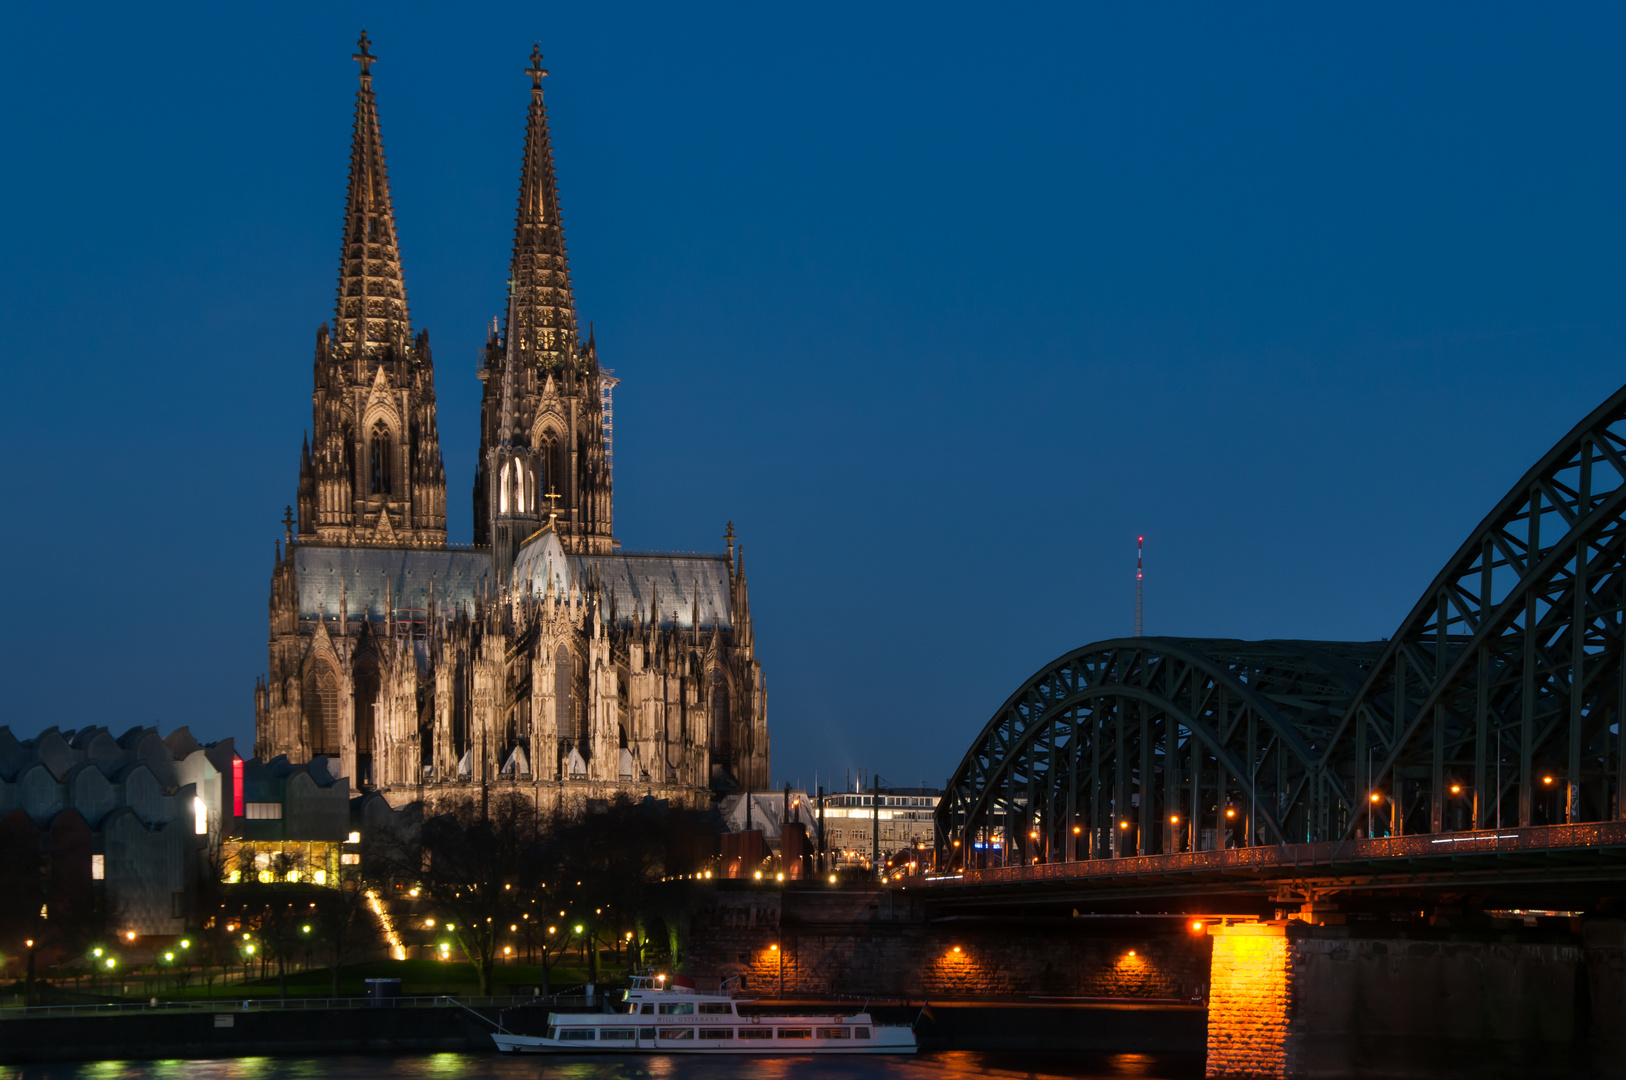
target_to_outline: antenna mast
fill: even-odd
[[[1137,559],[1135,601],[1133,636],[1137,638],[1143,636],[1143,569],[1142,552],[1144,536],[1137,536]]]

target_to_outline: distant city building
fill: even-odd
[[[50,727],[33,738],[19,741],[8,727],[0,727],[0,862],[9,867],[48,866],[49,894],[60,895],[101,887],[114,900],[123,928],[142,934],[178,933],[194,918],[193,899],[203,860],[232,821],[231,779],[236,756],[231,739],[201,746],[184,727],[163,738],[152,728],[135,727],[116,738],[100,726],[65,732]],[[28,887],[11,874],[4,885],[13,890]]]
[[[808,836],[817,842],[817,801],[804,791],[789,789],[777,791],[732,794],[722,800],[718,806],[727,831],[731,833],[753,830],[762,832],[764,841],[772,851],[779,851],[783,822],[799,823],[807,830]]]
[[[299,882],[321,885],[337,885],[342,865],[359,862],[359,832],[353,828],[349,779],[333,777],[328,770],[331,759],[319,757],[306,764],[295,764],[280,756],[267,763],[256,758],[242,763],[240,794],[234,799],[235,814],[222,845],[220,864],[225,881],[235,883],[249,880]]]
[[[289,513],[272,572],[269,671],[255,689],[257,755],[303,763],[328,754],[360,790],[382,792],[392,805],[518,791],[545,808],[578,806],[622,792],[705,806],[716,793],[766,786],[769,755],[765,683],[755,652],[743,554],[729,525],[723,554],[637,553],[622,550],[612,531],[612,372],[601,366],[594,335],[579,336],[543,96],[540,52],[534,54],[505,319],[491,321],[477,374],[483,384],[472,547],[447,542],[446,488],[428,334],[412,331],[366,41],[363,37],[336,313],[316,334],[311,436],[301,448],[296,513]]]
[[[910,847],[934,847],[934,812],[942,791],[934,788],[880,788],[878,806],[870,792],[827,793],[824,797],[824,835],[831,868],[871,864],[875,828],[878,824],[882,857]],[[761,831],[766,850],[780,853],[785,822],[801,825],[815,848],[820,837],[819,798],[804,791],[794,789],[731,795],[719,804],[727,832]]]
[[[868,791],[827,794],[824,800],[826,841],[830,850],[844,864],[868,864],[874,850],[875,829],[879,828],[879,849],[883,857],[906,847],[933,848],[935,841],[934,812],[942,790],[934,788],[883,788],[877,797]]]

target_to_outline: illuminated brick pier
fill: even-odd
[[[1213,940],[1208,1001],[1207,1076],[1219,1078],[1244,1077],[1286,1078],[1296,1074],[1290,1062],[1290,1027],[1292,982],[1289,970],[1291,955],[1285,926],[1253,923],[1213,927],[1210,932]]]

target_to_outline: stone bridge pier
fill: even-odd
[[[1516,932],[1451,931],[1410,924],[1392,929],[1313,925],[1306,921],[1215,923],[1208,931],[1212,944],[1208,997],[1207,1076],[1218,1078],[1299,1078],[1363,1076],[1626,1076],[1626,921],[1541,920]]]
[[[1435,912],[1339,925],[1337,915],[1264,920],[1142,915],[933,914],[920,890],[780,890],[747,888],[711,892],[692,916],[689,968],[706,985],[739,975],[752,993],[768,998],[855,995],[939,1002],[1140,1002],[1166,1011],[1170,1041],[1112,1047],[1101,1042],[1099,1022],[1076,1049],[1202,1051],[1196,1024],[1206,1021],[1206,1075],[1218,1078],[1305,1078],[1368,1075],[1434,1077],[1626,1076],[1626,920],[1535,916],[1464,927]]]

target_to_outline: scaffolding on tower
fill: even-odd
[[[613,389],[619,385],[619,380],[614,375],[613,369],[603,368],[600,372],[599,388],[603,417],[603,432],[605,463],[607,468],[613,465]]]

